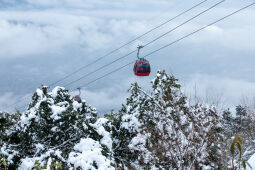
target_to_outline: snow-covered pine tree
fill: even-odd
[[[56,168],[61,166],[64,169],[74,168],[87,169],[96,169],[100,168],[107,169],[113,169],[113,163],[110,157],[111,155],[111,142],[112,144],[110,133],[105,128],[109,122],[103,118],[98,119],[96,110],[91,107],[84,100],[81,104],[72,100],[67,90],[61,87],[55,87],[52,92],[48,92],[48,87],[44,86],[40,89],[37,89],[32,98],[32,101],[25,113],[21,115],[20,119],[15,127],[16,129],[15,133],[18,139],[15,143],[5,143],[1,149],[9,159],[12,167],[17,169],[48,168],[53,166]]]
[[[234,117],[233,116],[229,109],[225,110],[224,110],[222,115],[222,119],[221,121],[223,125],[227,136],[230,137],[234,135],[233,132],[233,130],[235,127]]]
[[[242,131],[243,130],[243,126],[247,120],[247,115],[248,117],[247,110],[244,106],[239,105],[237,106],[236,107],[236,112],[235,123],[235,127],[236,133],[238,133]]]
[[[163,169],[198,169],[203,167],[222,168],[219,140],[221,140],[221,135],[218,134],[220,129],[220,124],[218,124],[218,118],[214,110],[200,105],[190,106],[186,105],[186,98],[182,93],[175,77],[167,75],[165,71],[158,71],[156,78],[152,82],[152,92],[149,94],[142,90],[136,83],[131,85],[130,92],[131,94],[126,103],[122,108],[119,113],[113,120],[113,124],[115,128],[113,132],[114,144],[114,155],[122,166],[135,169],[148,169],[152,168]],[[213,149],[212,153],[206,149]]]

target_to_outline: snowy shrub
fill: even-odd
[[[7,145],[8,147],[7,143],[16,143],[18,140],[17,136],[16,138],[17,133],[15,127],[15,125],[20,118],[20,113],[18,112],[15,114],[11,114],[4,112],[0,113],[0,168],[7,168],[13,161],[11,160],[15,159],[15,155],[17,155],[18,154],[14,151],[6,149]]]
[[[15,141],[6,141],[4,145],[1,148],[1,153],[7,157],[12,167],[16,169],[30,169],[38,167],[60,166],[64,169],[73,168],[83,166],[83,164],[78,164],[78,159],[81,162],[87,162],[86,166],[101,167],[105,165],[111,169],[113,163],[110,158],[112,147],[111,134],[104,129],[107,127],[107,120],[103,118],[98,119],[96,110],[90,106],[84,101],[80,103],[72,100],[67,90],[61,87],[55,87],[52,92],[48,92],[48,87],[45,86],[41,89],[37,89],[27,110],[20,116],[20,120],[14,126],[15,130],[10,132],[10,136],[14,135],[18,139]],[[91,152],[89,157],[83,155],[88,153],[86,149],[90,149]],[[96,146],[94,148],[89,148],[89,146]],[[88,145],[87,148],[81,144]],[[93,141],[94,145],[89,142]]]
[[[18,169],[22,170],[33,169],[80,169],[84,170],[105,169],[113,170],[119,167],[123,169],[218,169],[226,169],[231,162],[231,158],[238,160],[238,154],[231,155],[226,141],[237,133],[242,132],[247,140],[243,140],[242,157],[246,160],[254,153],[255,129],[254,123],[255,117],[254,111],[241,106],[237,107],[235,117],[228,109],[220,116],[213,107],[202,104],[188,105],[186,97],[181,91],[181,87],[175,77],[169,75],[164,71],[158,71],[156,77],[151,83],[151,92],[146,92],[136,83],[132,84],[129,90],[130,95],[117,114],[113,111],[102,118],[97,118],[97,111],[83,100],[81,103],[75,102],[64,87],[56,87],[48,93],[48,87],[44,86],[36,90],[26,111],[22,114],[18,112],[16,114],[0,113],[0,169]]]
[[[79,143],[74,146],[74,151],[69,154],[68,162],[69,162],[74,165],[74,168],[80,168],[85,170],[90,169],[92,170],[97,169],[104,170],[109,169],[114,170],[114,169],[111,165],[111,160],[102,155],[102,147],[99,142],[94,140],[90,138],[85,138],[87,139],[81,139],[80,143]]]

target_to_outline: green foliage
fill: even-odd
[[[247,120],[247,112],[246,108],[240,105],[236,106],[236,112],[235,125],[235,129],[236,129],[235,133],[238,134],[236,133],[241,133],[243,131],[245,123]]]
[[[16,129],[15,130],[15,126],[20,118],[21,113],[19,112],[15,113],[17,114],[12,114],[4,112],[0,112],[0,150],[5,147],[9,145],[7,144],[10,143],[16,144],[19,140],[18,141],[17,136],[15,133]],[[7,162],[8,158],[8,155],[4,154],[7,152],[3,152],[1,153],[0,154],[0,168],[4,168],[4,169],[8,168],[12,169],[14,167],[12,167],[10,162]],[[16,159],[16,158],[14,155],[14,158],[12,159]],[[15,155],[12,151],[10,152]]]
[[[104,114],[104,117],[111,121],[112,121],[116,118],[117,114],[118,113],[114,113],[114,110],[110,110],[112,111],[108,114]]]
[[[0,145],[1,147],[1,143],[5,140],[7,140],[7,137],[5,133],[6,133],[6,130],[13,130],[13,127],[17,122],[20,118],[21,113],[19,112],[18,112],[15,114],[11,114],[4,112],[0,112]]]
[[[236,106],[235,113],[232,113],[228,110],[224,110],[221,122],[223,125],[224,130],[223,133],[225,140],[226,140],[237,134],[243,134],[245,137],[245,142],[242,143],[242,158],[246,160],[250,158],[250,156],[254,154],[255,152],[254,145],[255,147],[255,134],[254,113],[251,109],[249,110],[247,106],[243,106],[240,105]],[[233,157],[231,153],[232,149],[233,151],[234,145],[233,146],[229,148],[230,144],[225,144],[224,148],[228,151],[226,154],[229,160],[230,158],[230,161]],[[240,145],[236,143],[235,146],[236,148],[240,147]],[[230,152],[229,153],[229,149],[231,149]]]
[[[241,134],[239,134],[235,136],[230,146],[230,150],[232,157],[232,170],[241,169],[241,165],[244,169],[246,169],[246,165],[248,165],[251,169],[251,167],[247,161],[246,161],[242,158],[243,152],[243,140],[242,136],[244,135]],[[234,160],[235,160],[236,153],[238,153],[238,157],[236,163],[238,164],[236,165],[234,164]]]
[[[7,170],[8,166],[7,160],[5,156],[0,156],[0,167],[1,167],[5,170]]]
[[[245,115],[247,115],[247,111],[246,108],[240,105],[236,106],[236,113],[237,117],[247,116]]]
[[[33,169],[32,167],[32,170],[42,170],[47,169],[48,163],[48,161],[45,165],[41,165],[40,161],[38,160],[36,160],[34,164],[35,165]],[[53,160],[52,159],[50,166],[49,164],[50,170],[62,170],[62,163],[57,163]]]
[[[232,124],[230,123],[234,120],[233,119],[231,112],[228,110],[230,109],[223,111],[223,121],[224,119],[225,123],[230,124]]]

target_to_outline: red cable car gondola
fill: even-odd
[[[138,46],[138,50],[137,55],[138,59],[135,64],[134,67],[134,74],[137,76],[149,76],[150,72],[150,65],[148,60],[147,62],[147,60],[143,58],[139,58],[139,52],[142,47],[143,49],[143,46]]]

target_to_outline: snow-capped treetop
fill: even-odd
[[[48,87],[43,85],[41,89],[36,89],[31,102],[27,110],[21,116],[14,128],[18,130],[17,137],[19,141],[15,146],[14,144],[6,145],[1,148],[11,161],[14,158],[22,163],[19,166],[14,168],[23,169],[31,169],[39,165],[35,165],[39,162],[40,165],[48,165],[61,162],[63,168],[82,168],[86,164],[78,164],[78,159],[82,162],[87,162],[86,167],[91,167],[91,169],[98,167],[108,167],[112,169],[112,161],[108,154],[112,149],[112,144],[111,135],[105,128],[110,125],[106,119],[102,118],[98,119],[96,110],[89,105],[84,100],[81,104],[73,100],[66,89],[62,87],[56,87],[50,92],[48,92]],[[88,149],[90,152],[90,157],[84,157],[84,155],[88,154]]]
[[[129,166],[139,169],[143,169],[147,167],[155,167],[163,169],[171,169],[183,167],[185,169],[191,169],[195,166],[198,168],[207,162],[209,162],[209,158],[216,159],[218,153],[212,154],[207,150],[209,145],[207,142],[214,143],[208,139],[212,140],[215,139],[215,145],[218,145],[218,137],[209,134],[211,131],[217,129],[217,116],[212,109],[198,105],[190,108],[186,103],[186,98],[181,91],[176,78],[168,75],[165,71],[158,71],[156,78],[152,82],[152,93],[147,93],[136,83],[132,84],[130,90],[131,96],[127,98],[127,102],[120,111],[120,115],[121,119],[119,133],[125,132],[125,138],[121,141],[126,144],[122,149],[130,151],[128,159],[133,160],[133,164]],[[214,162],[209,166],[214,167]],[[217,151],[220,150],[217,146]]]

